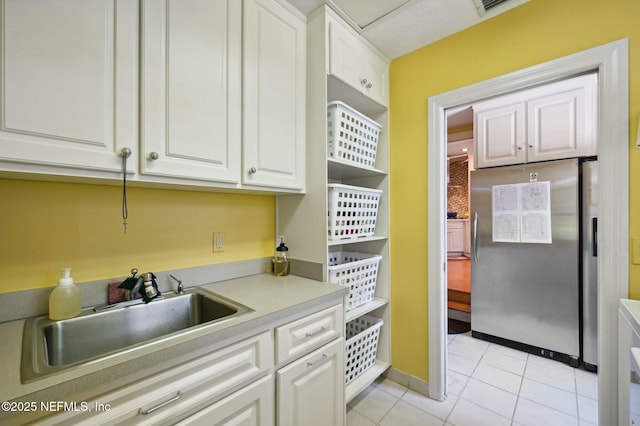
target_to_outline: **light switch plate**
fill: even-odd
[[[224,233],[222,232],[214,232],[213,237],[213,252],[215,253],[224,251]]]

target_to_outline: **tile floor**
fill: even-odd
[[[449,335],[448,358],[448,397],[443,403],[432,400],[388,379],[381,378],[347,405],[347,426],[436,426],[494,426],[507,425],[530,426],[597,425],[597,375],[554,361],[473,338],[468,334]]]

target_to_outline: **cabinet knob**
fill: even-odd
[[[368,82],[369,81],[365,78],[364,77],[361,81],[362,86],[363,85],[366,85]]]
[[[371,89],[373,85],[370,81],[365,87],[368,89]]]
[[[254,167],[252,167],[249,169],[249,173],[251,174],[255,174],[257,171],[258,170]]]
[[[150,152],[148,158],[151,160],[155,160],[159,159],[159,154],[156,152]]]
[[[533,148],[533,145],[531,144],[530,143],[529,148]]]
[[[518,146],[517,148],[518,150],[522,150],[523,149],[522,146]]]
[[[127,158],[131,156],[132,152],[133,151],[129,148],[125,147],[121,149],[121,156],[125,158]]]

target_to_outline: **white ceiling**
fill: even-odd
[[[386,56],[392,60],[465,29],[529,1],[530,0],[511,0],[492,9],[485,13],[481,5],[483,0],[286,0],[306,16],[325,3],[341,16],[358,32],[375,46]],[[458,127],[473,123],[472,107],[467,106],[447,112],[448,127]],[[449,155],[459,154],[460,150],[470,146],[470,142],[466,140],[451,144]]]
[[[478,6],[479,0],[287,0],[295,7],[306,15],[326,3],[346,20],[353,27],[390,59],[394,59],[453,34],[522,4],[530,0],[512,0],[495,8],[483,15],[479,11]]]

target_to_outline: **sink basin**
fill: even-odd
[[[99,308],[84,309],[80,316],[66,320],[52,321],[46,316],[28,319],[24,325],[21,373],[24,382],[89,361],[116,354],[132,349],[141,344],[165,337],[177,335],[181,332],[196,327],[219,322],[249,311],[249,308],[201,289],[197,289],[180,295],[170,294],[146,304],[137,300]]]

